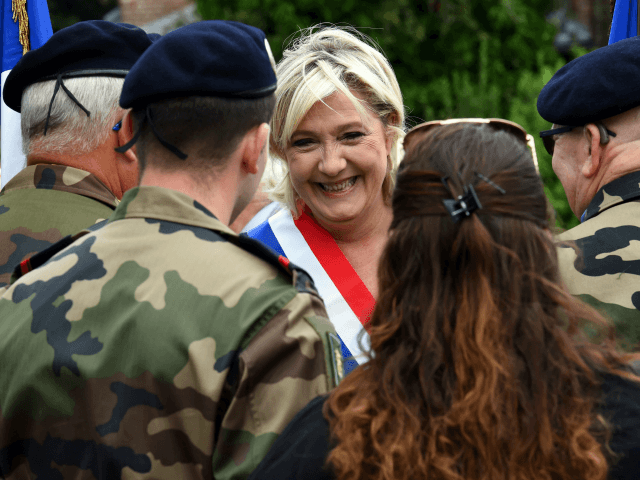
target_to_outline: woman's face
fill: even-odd
[[[320,223],[337,224],[348,222],[370,214],[375,214],[378,208],[385,208],[382,187],[388,168],[388,157],[392,144],[392,136],[386,132],[385,127],[376,114],[368,110],[363,119],[345,94],[337,92],[314,104],[300,122],[284,152],[288,163],[293,187]]]

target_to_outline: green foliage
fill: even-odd
[[[101,19],[110,10],[117,7],[117,0],[47,0],[53,31],[56,32],[61,29],[81,21],[96,19]]]
[[[370,36],[379,44],[395,70],[409,114],[409,126],[425,120],[459,117],[501,117],[517,122],[535,137],[540,168],[548,196],[557,212],[559,226],[569,228],[578,223],[567,203],[563,188],[551,168],[551,160],[536,133],[551,127],[537,114],[536,101],[541,88],[566,61],[552,47],[555,29],[544,20],[544,13],[551,9],[551,0],[375,0],[365,3],[352,0],[198,0],[198,9],[203,18],[236,20],[259,27],[266,32],[277,60],[281,57],[286,41],[299,30],[324,22],[342,25],[351,25]]]

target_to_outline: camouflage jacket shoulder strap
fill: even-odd
[[[38,268],[48,261],[51,258],[75,241],[90,232],[89,230],[84,230],[73,236],[68,235],[45,249],[27,258],[15,267],[9,284],[12,284],[22,276]]]
[[[289,261],[286,257],[277,255],[270,249],[260,242],[245,235],[236,236],[219,232],[228,241],[266,262],[292,278],[294,287],[301,293],[308,293],[319,296],[311,277],[305,270]],[[52,257],[78,239],[103,225],[103,221],[92,228],[86,229],[73,236],[67,236],[44,250],[24,260],[15,267],[11,280],[11,284],[22,276],[46,263]]]
[[[259,241],[252,238],[243,233],[237,236],[227,235],[220,232],[230,242],[273,266],[279,270],[287,274],[288,277],[292,278],[293,284],[299,293],[309,293],[319,297],[318,293],[312,278],[304,269],[291,262],[286,257],[279,255]]]
[[[108,223],[108,219],[105,219],[85,229],[74,235],[69,235],[41,251],[24,260],[15,267],[9,284],[12,284],[22,276],[31,271],[38,268],[59,252],[81,237],[102,227]]]

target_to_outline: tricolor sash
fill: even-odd
[[[320,295],[324,301],[327,312],[342,342],[343,355],[345,359],[345,374],[366,360],[358,342],[358,336],[368,323],[375,304],[375,300],[344,255],[331,235],[314,221],[310,216],[304,213],[295,222],[288,210],[281,210],[255,229],[249,231],[246,235],[261,241],[279,254],[283,255],[295,264],[306,270],[311,276]],[[365,331],[362,342],[366,348],[368,342],[368,336]]]

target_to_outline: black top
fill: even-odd
[[[335,480],[335,476],[328,470],[324,468],[325,461],[330,449],[328,422],[323,418],[322,409],[326,397],[317,397],[298,413],[278,438],[266,456],[248,480]],[[640,386],[615,375],[604,375],[602,388],[605,399],[600,412],[614,426],[610,446],[613,451],[622,455],[616,464],[610,468],[609,480],[635,480],[640,477]]]

